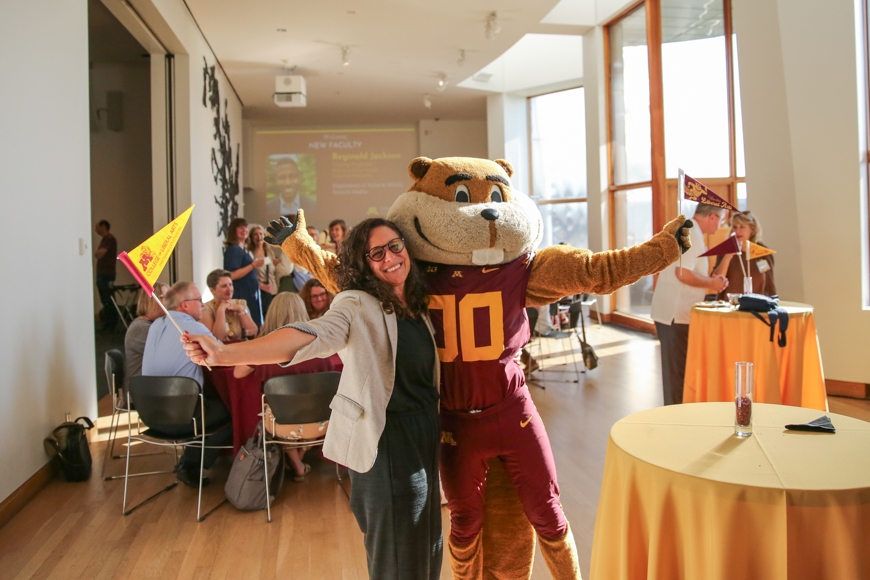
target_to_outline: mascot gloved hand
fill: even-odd
[[[531,336],[525,307],[551,304],[566,296],[582,293],[608,294],[672,264],[689,244],[685,217],[679,216],[649,241],[627,249],[596,253],[561,245],[535,250],[542,240],[543,224],[539,210],[529,198],[511,188],[512,168],[508,162],[466,158],[420,159],[413,160],[408,169],[414,185],[397,199],[386,216],[399,227],[412,257],[420,263],[430,294],[429,308],[442,367],[440,472],[451,515],[451,528],[448,543],[455,578],[530,578],[536,534],[545,560],[554,579],[580,578],[574,539],[560,503],[555,465],[547,434],[532,401],[516,356]],[[292,261],[306,267],[330,292],[338,292],[334,270],[338,257],[316,245],[305,230],[304,213],[299,212],[295,229],[281,221],[268,231]]]

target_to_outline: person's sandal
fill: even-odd
[[[304,469],[303,474],[295,474],[293,478],[294,482],[305,482],[305,477],[311,470],[311,465],[303,463]]]

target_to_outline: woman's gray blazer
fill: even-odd
[[[324,456],[357,472],[368,472],[373,465],[377,455],[377,448],[386,420],[386,408],[394,386],[397,339],[397,318],[395,314],[386,314],[378,300],[365,292],[352,290],[339,293],[325,315],[309,322],[290,325],[316,336],[314,342],[300,349],[289,365],[313,358],[323,358],[338,352],[344,365],[337,393],[330,406],[332,411],[323,449]],[[434,387],[439,388],[440,372],[438,356],[435,351],[433,371]],[[424,319],[431,335],[433,328],[427,314]]]

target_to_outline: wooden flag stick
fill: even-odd
[[[750,245],[750,241],[747,239],[745,242],[746,251],[745,249],[746,259],[746,272],[745,277],[749,277],[751,275],[750,270],[750,255],[751,251]]]
[[[184,331],[177,323],[172,316],[168,310],[163,304],[161,300],[157,296],[155,292],[152,297],[160,306],[163,310],[168,318],[173,324],[183,337]],[[206,362],[201,363],[210,371],[213,370]]]
[[[737,257],[738,255],[738,262],[740,265],[744,278],[747,277],[747,273],[743,263],[742,256],[742,251],[737,253]]]

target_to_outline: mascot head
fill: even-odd
[[[525,195],[511,189],[510,179],[514,170],[506,160],[494,161],[462,157],[433,159],[419,157],[410,163],[409,172],[414,182],[410,189],[399,197],[388,212],[387,218],[400,227],[413,257],[422,261],[454,265],[489,265],[509,262],[535,249],[542,239],[542,218],[535,204]]]

